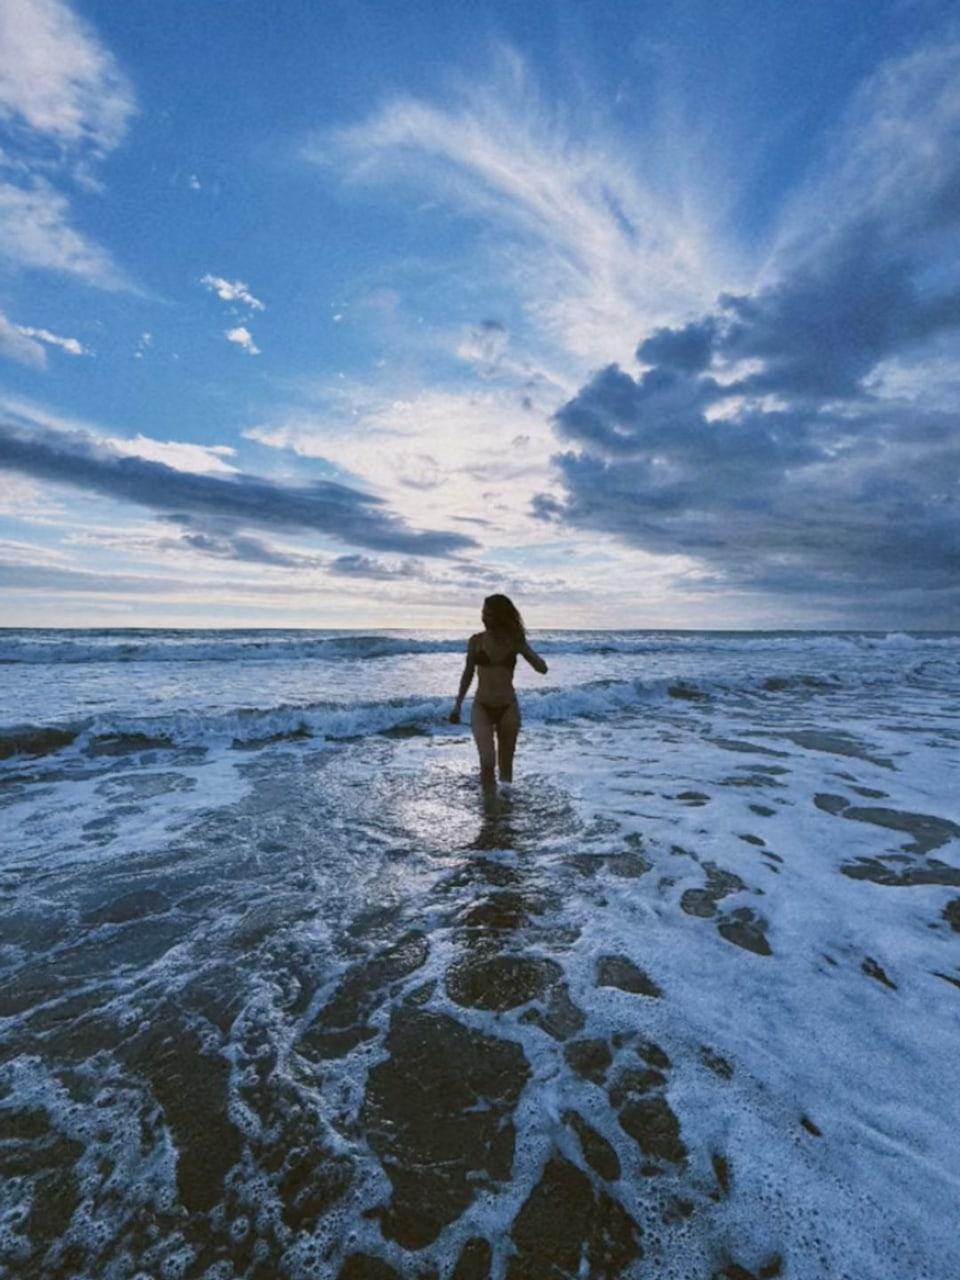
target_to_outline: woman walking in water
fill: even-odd
[[[459,723],[462,704],[477,668],[478,686],[473,703],[471,724],[479,755],[481,779],[485,788],[495,784],[495,765],[499,765],[499,775],[501,783],[511,783],[514,752],[521,722],[519,708],[513,685],[513,673],[518,653],[540,674],[547,674],[547,664],[527,643],[522,617],[510,599],[501,593],[485,598],[482,612],[483,632],[472,635],[468,641],[466,660],[456,701],[449,718],[452,723]]]

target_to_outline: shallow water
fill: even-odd
[[[175,637],[179,656],[118,658],[117,634],[98,636],[96,661],[77,636],[6,636],[21,658],[2,669],[7,741],[27,746],[4,761],[0,791],[0,1263],[14,1275],[123,1277],[656,1276],[954,1280],[960,1269],[954,1221],[960,1190],[956,1064],[960,1035],[960,813],[955,782],[960,746],[960,638],[558,634],[537,643],[552,666],[542,692],[526,672],[517,783],[511,794],[481,795],[469,731],[442,722],[460,671],[453,638],[380,636],[381,654],[360,658],[347,638],[336,657],[305,653],[301,635],[285,655],[183,657],[211,637]],[[83,698],[107,698],[84,722]]]

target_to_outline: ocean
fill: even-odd
[[[6,630],[0,635],[0,1274],[13,1277],[502,1280],[653,1276],[666,1280],[958,1280],[960,1179],[960,633],[533,631],[529,640],[550,666],[544,677],[519,661],[516,680],[523,719],[512,790],[483,793],[468,722],[449,724],[467,636],[433,631]]]

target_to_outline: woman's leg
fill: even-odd
[[[473,735],[479,752],[481,780],[485,787],[492,787],[495,783],[495,767],[496,757],[493,722],[486,708],[474,698],[471,716],[471,724]]]
[[[518,704],[514,703],[501,714],[497,728],[498,761],[500,781],[508,783],[512,782],[514,753],[521,723]]]

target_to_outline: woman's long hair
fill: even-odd
[[[497,637],[508,641],[518,648],[526,642],[525,626],[521,615],[508,596],[501,594],[493,594],[484,599],[483,616],[488,629]]]

